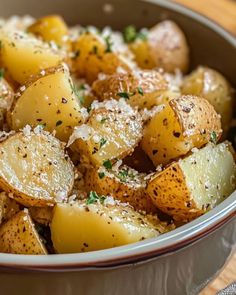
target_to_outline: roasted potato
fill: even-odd
[[[156,105],[160,104],[162,102],[159,98],[162,93],[168,89],[168,83],[160,73],[156,71],[144,70],[146,71],[136,71],[128,73],[117,73],[95,81],[92,86],[93,91],[95,96],[100,100],[105,100],[113,98],[118,99],[121,97],[125,98],[130,105],[134,107],[136,106],[140,109],[145,108],[149,109]]]
[[[7,192],[11,193],[9,196],[25,206],[37,206],[42,207],[55,204],[56,200],[62,196],[65,200],[72,189],[74,181],[74,175],[73,166],[70,160],[64,151],[62,144],[53,136],[38,130],[33,132],[25,128],[23,132],[16,133],[0,143],[0,188]]]
[[[1,192],[0,195],[0,224],[5,221],[9,219],[18,212],[20,211],[20,205],[14,200],[10,198],[6,192]]]
[[[4,72],[4,70],[3,69],[0,69],[0,128],[3,128],[3,123],[4,125],[7,110],[9,110],[12,104],[14,97],[14,92],[12,88],[8,83],[1,75],[3,76]]]
[[[6,67],[13,79],[19,83],[23,84],[29,80],[30,80],[31,76],[37,74],[41,71],[47,68],[56,66],[63,61],[64,57],[63,53],[58,50],[52,48],[47,44],[36,38],[20,31],[5,31],[1,30],[0,33],[0,40],[2,45],[0,51],[2,63],[4,67]]]
[[[35,254],[33,255],[47,254],[47,251],[44,246],[37,232],[31,219],[27,209],[25,209],[15,215],[0,227],[0,252],[4,253],[21,254]]]
[[[146,174],[142,173],[138,173],[136,170],[132,169],[127,166],[123,166],[116,169],[112,169],[108,170],[103,167],[98,169],[91,167],[87,169],[84,179],[86,191],[88,192],[93,191],[101,195],[107,195],[111,196],[120,201],[124,203],[129,203],[135,210],[140,211],[144,211],[147,213],[155,213],[156,209],[152,202],[150,198],[146,193],[146,179],[145,181]]]
[[[41,40],[48,42],[53,41],[54,43],[60,47],[67,47],[67,49],[70,45],[68,33],[69,35],[69,32],[68,28],[62,17],[58,15],[50,15],[38,19],[28,28],[28,32],[33,34],[37,37],[39,37],[43,39]]]
[[[217,141],[220,137],[222,132],[221,127],[220,118],[213,108],[206,99],[194,96],[183,96],[172,100],[169,103],[165,104],[161,110],[155,114],[147,124],[144,130],[143,138],[141,142],[141,146],[153,162],[156,165],[169,163],[172,160],[186,154],[194,147],[200,148],[201,147],[211,140]]]
[[[72,132],[74,127],[83,123],[85,118],[81,108],[79,100],[76,95],[75,90],[68,71],[64,66],[58,66],[60,67],[49,69],[42,75],[35,77],[35,80],[31,82],[22,89],[22,86],[20,89],[16,99],[8,115],[8,120],[9,124],[13,130],[17,130],[21,129],[28,124],[34,127],[40,124],[44,126],[44,129],[50,132],[56,129],[56,137],[63,141],[67,141]]]
[[[134,42],[130,44],[130,48],[135,55],[135,59],[137,63],[140,67],[145,69],[162,68],[168,72],[173,72],[177,69],[181,70],[182,72],[186,72],[188,70],[189,62],[189,50],[187,42],[183,32],[175,23],[169,20],[161,22],[149,30],[147,37],[145,40],[138,39]]]
[[[211,69],[207,67],[200,66],[194,71],[184,79],[182,87],[182,94],[190,94],[200,96],[206,99],[212,104],[218,114],[219,113],[221,116],[222,128],[226,133],[228,130],[232,119],[234,106],[232,89],[227,81],[220,73],[215,70]]]
[[[107,101],[102,108],[94,109],[91,114],[87,123],[77,127],[71,137],[69,144],[75,140],[73,147],[83,156],[83,160],[91,163],[95,166],[99,167],[106,164],[110,165],[118,159],[121,159],[131,153],[142,137],[142,122],[141,117],[138,112],[133,110],[130,106],[125,103],[121,103],[114,101]],[[111,110],[108,106],[112,106]]]
[[[147,192],[157,207],[166,213],[171,215],[177,220],[186,221],[190,220],[206,212],[214,207],[231,194],[236,189],[236,167],[231,143],[226,142],[216,145],[211,143],[199,150],[194,151],[190,156],[173,163],[161,172],[155,174],[150,181],[147,187]]]
[[[74,42],[73,47],[74,55],[73,59],[73,63],[74,69],[78,76],[86,79],[90,83],[91,83],[98,78],[99,73],[112,74],[116,72],[118,68],[122,68],[126,71],[130,71],[131,67],[129,62],[124,56],[117,52],[113,51],[112,44],[110,37],[104,38],[100,37],[100,36],[90,32],[85,32],[79,36],[78,40]]]
[[[157,236],[159,233],[153,225],[143,216],[128,206],[125,206],[114,203],[113,205],[106,205],[99,203],[86,204],[90,201],[82,201],[71,204],[58,204],[55,208],[51,226],[52,242],[57,253],[64,253],[85,252],[103,249],[110,248],[127,244],[140,241],[140,240]]]
[[[40,224],[47,226],[49,225],[52,219],[53,211],[53,207],[31,207],[27,210],[29,210],[29,213],[33,221],[34,221]]]

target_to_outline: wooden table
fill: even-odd
[[[207,16],[220,24],[233,34],[236,36],[236,0],[175,0],[175,1],[185,5]],[[234,281],[236,281],[236,252],[222,272],[200,295],[215,295],[217,291],[218,291],[224,288],[229,284]]]

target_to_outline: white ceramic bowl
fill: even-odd
[[[156,238],[129,245],[106,250],[84,253],[60,255],[41,256],[0,254],[0,294],[46,295],[50,294],[63,295],[85,294],[108,295],[141,295],[164,294],[173,295],[196,294],[219,272],[231,254],[236,244],[236,193],[233,193],[230,197],[210,212],[199,218],[171,232]],[[206,18],[176,4],[163,0],[133,1],[119,0],[106,1],[100,0],[56,0],[52,1],[44,0],[39,1],[29,0],[0,0],[0,14],[5,17],[15,14],[29,14],[37,16],[53,13],[61,13],[70,24],[80,23],[101,26],[110,25],[115,28],[121,28],[129,24],[148,27],[163,19],[169,18],[177,22],[186,33],[191,50],[192,67],[201,64],[208,65],[221,71],[232,82],[236,86],[236,66],[235,62],[236,52],[236,41],[234,37]],[[111,9],[111,13],[104,13],[104,9],[108,4]]]

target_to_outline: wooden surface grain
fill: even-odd
[[[217,22],[233,34],[236,35],[236,0],[174,0],[180,3],[197,11],[207,16]],[[229,284],[236,280],[236,252],[219,276],[208,286],[202,291],[200,295],[214,295],[220,290],[224,288]]]

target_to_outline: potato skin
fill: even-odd
[[[215,109],[217,113],[221,115],[222,128],[226,134],[229,128],[230,123],[232,119],[233,113],[234,100],[232,91],[230,86],[227,80],[217,71],[207,67],[200,66],[186,77],[183,82],[182,88],[181,90],[183,94],[190,94],[199,96],[203,97],[208,100],[210,104],[212,104]]]
[[[151,69],[157,67],[162,68],[168,72],[173,72],[177,69],[181,70],[182,72],[186,72],[188,70],[189,62],[189,50],[187,42],[183,32],[175,23],[169,20],[161,22],[152,28],[150,30],[146,40],[142,41],[138,40],[130,46],[131,49],[136,56],[136,61],[141,68]]]
[[[43,38],[41,39],[46,42],[53,41],[59,46],[64,47],[68,47],[70,43],[68,41],[68,37],[69,31],[67,26],[65,22],[61,16],[57,15],[49,15],[36,20],[36,22],[31,25],[28,29],[28,32],[33,34],[37,37]]]
[[[84,123],[85,117],[81,110],[81,106],[73,88],[72,82],[68,70],[63,66],[59,66],[59,67],[47,69],[44,73],[34,77],[24,88],[20,88],[16,96],[16,99],[8,114],[8,122],[13,130],[19,130],[28,124],[34,127],[41,124],[44,125],[44,130],[51,132],[56,131],[56,137],[63,141],[68,141],[74,127]],[[24,112],[27,108],[28,112]]]
[[[97,79],[99,73],[110,74],[115,73],[118,67],[119,67],[127,71],[131,71],[130,65],[126,62],[125,58],[118,53],[113,51],[107,51],[106,45],[104,40],[96,35],[90,32],[86,32],[81,34],[77,41],[74,42],[73,46],[73,50],[75,53],[75,58],[73,58],[72,62],[74,69],[78,76],[86,79],[90,84]]]
[[[146,193],[146,183],[145,179],[146,174],[140,174],[136,171],[126,166],[122,166],[118,171],[114,172],[112,170],[108,172],[104,169],[100,169],[98,170],[92,167],[88,167],[84,177],[85,187],[87,192],[96,191],[100,195],[107,195],[111,196],[120,201],[124,203],[128,203],[137,211],[143,211],[147,213],[156,213],[156,208],[153,204],[150,198]],[[131,177],[128,176],[123,178],[119,177],[120,173],[124,172],[126,170],[128,174],[133,176]],[[103,177],[99,176],[101,172],[105,173]]]
[[[51,206],[56,203],[56,198],[59,193],[60,192],[64,194],[64,198],[67,198],[72,189],[74,181],[74,174],[73,165],[68,157],[65,153],[62,145],[55,137],[43,133],[37,134],[30,132],[26,135],[21,132],[11,136],[4,141],[0,143],[0,188],[7,192],[11,193],[9,196],[20,203],[26,206],[38,206],[40,207]]]
[[[168,89],[168,83],[160,73],[156,71],[150,71],[147,70],[143,71],[135,71],[131,73],[116,73],[105,78],[96,80],[92,85],[92,89],[95,96],[100,100],[104,100],[113,98],[120,99],[120,93],[126,93],[129,95],[129,99],[127,99],[127,103],[134,107],[136,106],[140,109],[144,108],[144,107],[149,109],[158,104],[158,96],[164,91]]]
[[[145,217],[127,206],[117,205],[104,205],[97,203],[86,205],[86,199],[85,201],[77,202],[73,204],[59,204],[55,207],[51,227],[52,239],[54,247],[57,253],[67,253],[86,252],[110,248],[136,242],[147,238],[156,237],[159,233],[154,225],[148,221]]]
[[[40,224],[47,226],[49,225],[52,219],[53,211],[53,207],[31,207],[27,210],[29,210],[29,213],[33,221],[34,221]]]
[[[164,212],[172,216],[175,220],[179,220],[185,222],[193,219],[201,215],[214,207],[226,198],[235,190],[236,184],[236,167],[232,147],[227,141],[218,145],[210,144],[203,148],[194,152],[194,153],[183,159],[173,163],[168,166],[161,172],[155,174],[149,182],[147,188],[147,192],[150,196],[157,207]]]
[[[133,149],[137,146],[142,137],[142,121],[141,117],[137,111],[133,110],[127,105],[127,109],[115,109],[111,110],[104,108],[96,109],[92,111],[87,123],[74,130],[75,137],[79,130],[86,129],[86,138],[77,138],[73,146],[73,147],[83,157],[81,160],[88,162],[97,167],[103,166],[104,161],[108,160],[114,163],[117,159],[121,159],[132,153]],[[102,141],[104,141],[102,145]]]
[[[62,52],[56,50],[49,47],[49,45],[29,35],[22,32],[14,31],[11,32],[7,31],[5,32],[1,32],[0,35],[2,43],[1,50],[1,59],[4,67],[7,68],[9,73],[15,81],[22,85],[31,79],[32,75],[36,75],[41,71],[45,69],[50,67],[54,67],[58,65],[63,61],[65,57]]]
[[[0,224],[3,222],[7,221],[9,219],[18,212],[20,211],[20,205],[14,200],[10,198],[9,197],[6,192],[1,192],[0,195]]]
[[[172,100],[165,105],[163,109],[155,114],[147,124],[144,130],[144,134],[141,143],[141,147],[148,155],[155,165],[164,164],[164,165],[169,163],[174,159],[186,154],[194,147],[200,148],[201,147],[211,140],[212,133],[214,132],[217,140],[220,138],[222,131],[219,117],[212,106],[203,98],[192,96],[183,96]]]
[[[34,227],[34,225],[26,209],[19,212],[10,219],[0,227],[0,252],[4,253],[21,254],[44,255],[48,253],[47,252]]]

